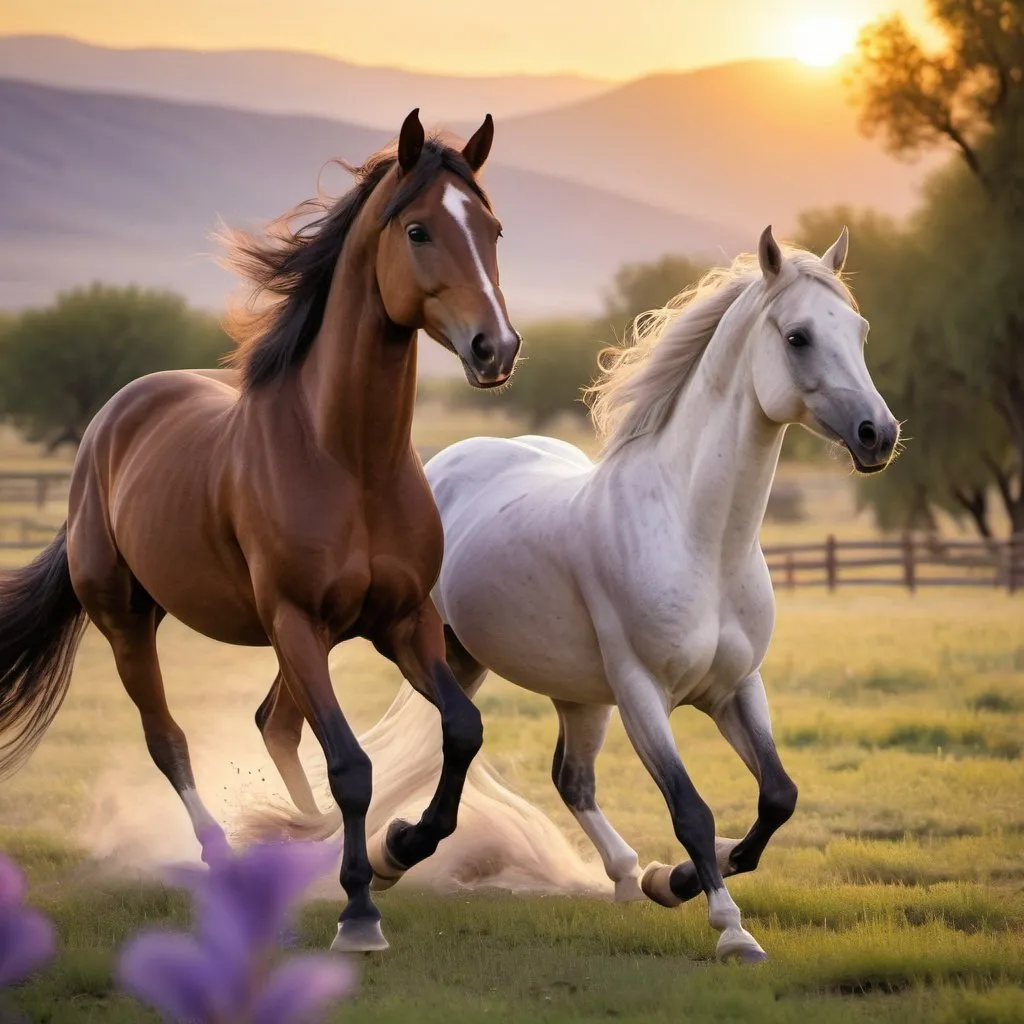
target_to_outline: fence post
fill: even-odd
[[[835,535],[829,534],[826,539],[825,550],[825,559],[827,583],[829,591],[833,591],[836,589],[837,579],[836,541]]]
[[[911,593],[916,592],[915,553],[915,547],[913,537],[909,530],[904,532],[903,537],[903,558],[904,580],[906,586]]]
[[[795,570],[793,554],[791,551],[787,553],[785,567],[785,577],[787,590],[792,591],[795,587]]]
[[[1024,534],[1011,533],[1007,543],[1007,576],[1008,590],[1011,595],[1015,593],[1018,585],[1018,573],[1024,560]]]

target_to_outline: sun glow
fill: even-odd
[[[857,38],[857,28],[847,21],[830,17],[823,17],[803,20],[795,26],[792,36],[792,55],[807,65],[822,67],[834,64],[853,49]]]

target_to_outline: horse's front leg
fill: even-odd
[[[483,726],[479,711],[459,684],[445,660],[445,641],[442,623],[432,602],[428,599],[415,616],[398,624],[384,641],[377,644],[379,650],[395,662],[411,685],[437,708],[441,717],[442,745],[442,770],[433,798],[416,825],[398,818],[388,824],[378,842],[371,843],[370,856],[374,871],[373,889],[385,889],[392,885],[410,868],[432,855],[441,841],[454,832],[465,780],[471,764],[483,743]]]
[[[713,717],[720,730],[758,780],[759,788],[758,817],[748,834],[728,851],[728,860],[724,870],[727,875],[752,871],[758,866],[760,857],[772,836],[794,814],[799,790],[782,766],[773,737],[769,711],[762,680],[759,671],[746,680],[735,693],[731,700],[713,713]]]
[[[696,790],[677,751],[669,723],[669,707],[666,694],[635,658],[629,657],[624,663],[610,668],[609,675],[626,732],[635,749],[662,792],[670,812],[676,836],[690,857],[688,864],[695,872],[699,888],[707,895],[709,924],[721,934],[715,951],[719,958],[737,957],[745,962],[757,962],[767,958],[762,948],[742,925],[740,911],[725,886],[716,850],[715,824],[712,812]],[[651,865],[640,882],[644,892],[657,902],[671,907],[694,894],[680,891],[678,871],[661,865]]]
[[[347,952],[382,950],[388,947],[380,928],[380,915],[370,896],[371,866],[367,854],[365,821],[372,790],[371,764],[343,715],[336,699],[328,667],[328,637],[323,625],[294,605],[279,603],[271,613],[268,629],[285,683],[304,717],[310,724],[324,752],[331,791],[341,811],[344,828],[344,845],[339,880],[349,899],[340,916],[337,935],[331,948]]]

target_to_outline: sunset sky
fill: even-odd
[[[814,63],[829,63],[854,39],[859,26],[885,13],[899,9],[918,30],[925,25],[925,0],[608,0],[290,0],[44,0],[4,0],[0,5],[0,34],[31,33],[64,34],[92,42],[122,47],[161,46],[206,49],[284,49],[312,51],[364,64],[387,65],[434,72],[473,74],[572,72],[603,78],[626,78],[653,71],[685,68],[753,57],[797,56]]]

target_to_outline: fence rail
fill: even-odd
[[[66,496],[70,480],[70,471],[61,469],[54,470],[20,471],[0,471],[0,503],[30,503],[41,509],[52,499]]]
[[[1024,589],[1024,535],[1005,541],[978,541],[948,540],[907,534],[896,540],[840,541],[830,534],[823,542],[763,547],[774,587],[789,590],[806,586],[823,586],[832,592],[841,586],[902,586],[911,591],[927,586],[1004,588],[1011,593]],[[66,470],[0,472],[0,503],[27,503],[43,509],[49,500],[65,497],[71,474]],[[36,550],[49,542],[59,526],[27,517],[0,517],[0,550]],[[421,457],[428,458],[432,452],[420,448]]]
[[[1007,541],[949,541],[906,534],[899,540],[860,541],[838,541],[832,534],[819,544],[771,545],[763,548],[775,588],[792,590],[799,586],[823,586],[832,592],[840,586],[901,586],[911,591],[926,586],[1006,588],[1011,594],[1024,588],[1024,536],[1017,536]]]

